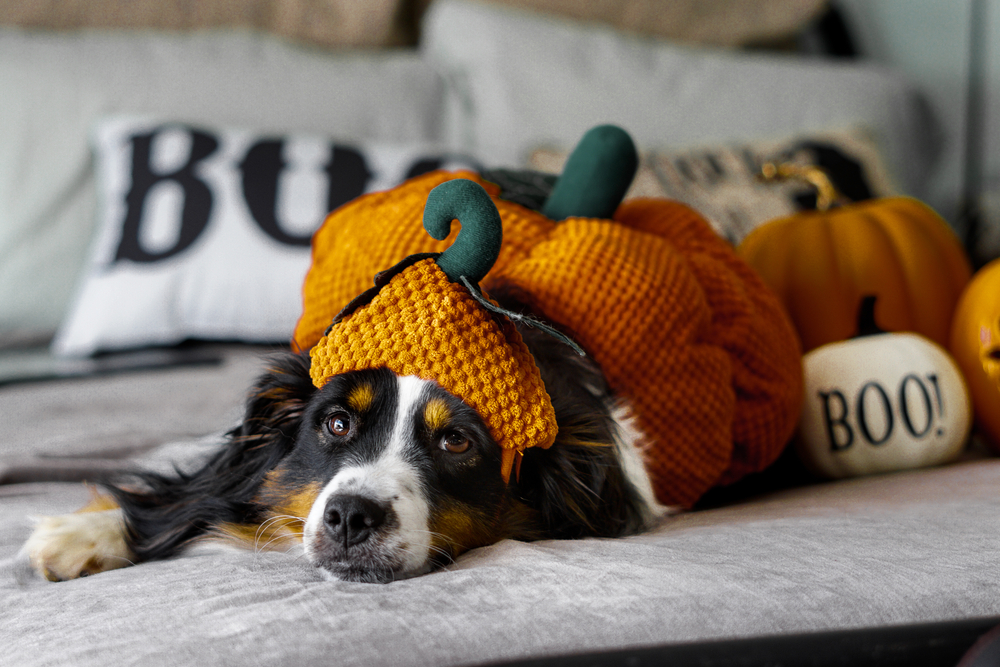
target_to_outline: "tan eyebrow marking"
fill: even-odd
[[[373,404],[375,395],[373,387],[369,384],[363,384],[352,389],[347,398],[347,402],[350,407],[357,412],[363,412],[369,409]]]
[[[450,423],[452,415],[449,408],[445,401],[439,398],[434,398],[427,402],[424,411],[424,420],[429,429],[434,431],[444,429]]]

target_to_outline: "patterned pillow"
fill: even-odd
[[[676,149],[652,150],[643,153],[638,173],[626,198],[647,196],[672,198],[689,205],[708,219],[719,234],[737,245],[754,227],[765,221],[815,207],[816,196],[811,186],[796,182],[764,183],[758,178],[763,162],[790,162],[804,166],[813,165],[823,168],[841,193],[854,201],[897,193],[876,143],[862,130],[852,129],[777,140]],[[544,172],[559,173],[568,155],[563,151],[543,148],[532,152],[529,166]]]

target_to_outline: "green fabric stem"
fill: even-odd
[[[556,222],[570,217],[611,218],[624,197],[635,175],[638,165],[638,156],[635,146],[627,132],[617,126],[605,125],[588,130],[570,156],[562,174],[542,209],[543,214]]]
[[[499,255],[502,243],[502,222],[499,214],[489,195],[478,183],[465,179],[454,179],[435,187],[429,194],[425,206],[423,220],[424,227],[433,238],[440,240],[446,239],[451,230],[452,221],[457,219],[462,223],[462,228],[455,242],[436,260],[439,266],[451,280],[457,282],[463,276],[477,285],[491,269]]]

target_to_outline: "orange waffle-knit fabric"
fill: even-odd
[[[385,367],[402,376],[412,375],[435,381],[452,394],[460,397],[482,416],[492,436],[505,451],[502,474],[508,480],[515,453],[532,446],[550,447],[558,431],[554,410],[532,356],[515,327],[508,321],[501,322],[473,299],[467,288],[450,280],[433,259],[423,259],[392,278],[369,302],[340,321],[312,348],[310,373],[315,386],[322,387],[333,375],[356,370]]]
[[[439,184],[457,177],[472,179],[484,187],[498,206],[503,224],[504,242],[492,273],[502,272],[511,262],[523,256],[555,227],[553,221],[520,206],[497,198],[500,188],[482,180],[472,172],[447,172],[435,171],[413,179],[391,190],[366,194],[332,212],[312,239],[312,264],[304,283],[304,310],[296,328],[293,341],[302,350],[309,350],[323,334],[336,314],[356,296],[371,287],[373,277],[413,254],[428,252],[442,252],[453,244],[458,232],[458,224],[444,241],[436,241],[423,229],[422,216],[428,193]]]
[[[646,459],[660,503],[689,507],[713,485],[730,483],[775,461],[795,428],[801,396],[800,344],[777,298],[693,210],[669,200],[634,200],[619,206],[613,221],[575,218],[556,223],[539,214],[497,197],[497,189],[472,173],[434,173],[413,179],[389,192],[365,196],[333,212],[313,240],[313,262],[304,289],[304,313],[296,330],[295,343],[300,349],[311,349],[337,312],[370,284],[372,276],[413,253],[441,251],[453,241],[436,242],[423,231],[421,217],[428,192],[440,183],[458,176],[484,185],[498,207],[504,227],[504,245],[497,263],[481,284],[485,289],[502,284],[573,336],[600,365],[612,388],[630,401],[641,429],[647,435]]]

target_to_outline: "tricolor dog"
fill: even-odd
[[[169,475],[142,473],[107,484],[107,493],[79,513],[42,519],[24,548],[35,569],[51,580],[63,580],[175,555],[196,540],[223,536],[259,549],[300,547],[325,577],[358,582],[388,582],[427,573],[471,549],[506,539],[526,540],[629,535],[650,526],[671,506],[688,506],[714,484],[731,482],[772,462],[791,434],[798,412],[800,369],[796,338],[776,299],[694,212],[666,200],[619,203],[635,169],[635,147],[617,128],[599,128],[585,138],[540,213],[504,199],[498,187],[475,174],[429,173],[388,192],[368,195],[334,212],[314,240],[314,263],[305,290],[306,313],[295,336],[298,349],[276,358],[250,392],[243,421],[201,469]],[[362,247],[379,273],[374,286],[362,293],[335,268],[363,266]],[[456,219],[463,225],[457,239],[440,252]],[[419,213],[430,236],[411,220]]]

